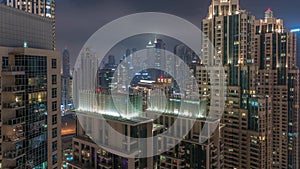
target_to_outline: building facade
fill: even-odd
[[[27,48],[16,48],[0,47],[1,59],[1,85],[2,89],[1,96],[1,121],[2,119],[1,128],[1,168],[60,168],[62,156],[61,151],[61,117],[59,112],[60,94],[60,69],[59,71],[60,59],[58,53],[50,50],[46,50]]]
[[[202,30],[204,34],[203,43],[203,63],[205,65],[214,63],[219,60],[205,58],[214,58],[206,56],[215,56],[220,59],[227,74],[227,99],[222,122],[225,126],[222,135],[222,141],[224,145],[224,168],[299,168],[299,163],[297,160],[299,155],[298,144],[299,140],[296,136],[298,135],[299,95],[299,71],[296,67],[296,56],[295,35],[286,31],[283,25],[283,21],[274,17],[274,13],[269,8],[265,13],[265,18],[262,20],[257,20],[246,11],[239,9],[239,0],[213,0],[209,9],[209,13],[202,23]],[[212,79],[209,79],[205,70],[198,66],[198,78],[202,79],[201,84],[209,84]],[[203,86],[199,91],[209,94],[209,86]],[[213,43],[212,48],[208,43]]]
[[[34,15],[37,15],[48,18],[51,20],[52,32],[52,36],[53,40],[51,41],[53,44],[52,48],[55,49],[55,0],[5,0],[7,6],[21,10]]]
[[[55,0],[44,0],[46,1],[40,0],[6,0],[6,5],[11,7],[19,9],[30,13],[39,15],[45,17],[54,19],[55,17]]]
[[[15,47],[27,47],[41,49],[46,49],[53,50],[54,44],[54,40],[52,32],[52,23],[51,19],[24,12],[19,10],[8,7],[0,4],[0,42],[0,46]]]

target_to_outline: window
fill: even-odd
[[[53,165],[57,163],[57,154],[56,154],[52,156],[52,163]]]
[[[53,128],[52,131],[52,138],[56,138],[57,136],[57,128]]]
[[[52,88],[52,98],[57,98],[57,88]]]
[[[52,125],[58,124],[57,123],[57,115],[55,114],[56,115],[52,115]]]
[[[52,75],[52,84],[57,84],[57,75]]]
[[[57,101],[53,101],[55,102],[52,102],[52,111],[57,111]]]
[[[9,64],[9,62],[8,57],[2,57],[2,68],[7,68]]]
[[[55,69],[57,68],[57,60],[56,59],[52,59],[52,68]]]
[[[57,141],[54,141],[52,144],[52,152],[55,152],[57,149]]]

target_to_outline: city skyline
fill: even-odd
[[[0,169],[101,169],[105,168],[118,169],[282,169],[300,169],[300,26],[298,9],[300,2],[256,0],[251,1],[239,0],[150,0],[84,0],[0,0]]]
[[[120,0],[116,1],[95,0],[81,1],[78,0],[74,1],[67,0],[63,1],[56,1],[56,38],[57,44],[56,46],[58,51],[62,51],[66,47],[70,50],[71,60],[71,68],[73,68],[75,61],[79,54],[80,50],[86,41],[94,32],[107,23],[120,17],[126,15],[138,12],[163,12],[173,14],[188,20],[200,28],[202,19],[206,17],[208,11],[207,7],[210,3],[210,0],[200,0],[202,1],[190,0],[184,3],[180,0],[171,1],[169,0],[162,2],[157,0],[153,1],[143,1],[143,2],[135,0],[124,1]],[[300,22],[297,22],[300,17],[300,13],[294,13],[291,15],[291,11],[297,11],[297,7],[300,3],[299,1],[291,1],[288,3],[285,1],[276,0],[271,2],[269,1],[253,0],[255,1],[241,1],[241,8],[246,10],[257,17],[257,19],[264,17],[264,12],[270,7],[274,12],[276,17],[278,17],[284,20],[287,27],[291,27],[300,26]],[[135,47],[138,48],[144,47],[143,45],[137,46],[141,42],[137,42]]]

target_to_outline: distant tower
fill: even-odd
[[[70,76],[70,54],[67,48],[65,48],[63,52],[62,60],[63,64],[62,62],[63,70],[63,76],[65,77]]]
[[[70,56],[69,52],[67,48],[65,48],[62,55],[62,79],[61,77],[62,81],[61,89],[62,95],[61,93],[62,100],[62,104],[64,108],[65,109],[69,109],[69,104],[71,100],[70,89],[70,77],[71,79],[70,72]]]
[[[165,60],[165,52],[161,50],[165,50],[165,44],[163,40],[161,39],[155,39],[154,42],[150,41],[149,42],[146,47],[147,49],[147,56],[148,58],[151,57],[154,59],[154,68],[157,70],[151,70],[150,72],[152,80],[156,80],[159,77],[164,75],[164,72],[161,70],[164,70],[166,65]],[[162,58],[164,59],[161,59]]]
[[[108,59],[108,64],[113,65],[115,64],[115,56],[114,55],[110,55]]]
[[[75,91],[73,90],[74,104],[74,105],[77,109],[79,105],[79,100],[81,96],[80,93],[82,91],[87,91],[94,92],[97,90],[96,83],[97,74],[98,68],[98,59],[95,52],[93,52],[90,48],[86,48],[81,51],[79,58],[77,58],[81,61],[77,64],[75,66],[73,77],[73,89],[74,89],[78,89]]]

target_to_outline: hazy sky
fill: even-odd
[[[69,50],[71,55],[71,65],[73,65],[77,57],[80,50],[89,37],[100,28],[107,23],[125,15],[141,12],[163,12],[173,14],[188,20],[200,28],[202,18],[206,17],[211,0],[56,0],[56,38],[57,50],[62,51],[66,46]],[[241,6],[242,9],[246,9],[258,18],[262,18],[265,10],[270,7],[274,12],[275,16],[284,19],[285,25],[287,27],[294,27],[300,25],[300,0],[240,0]]]

